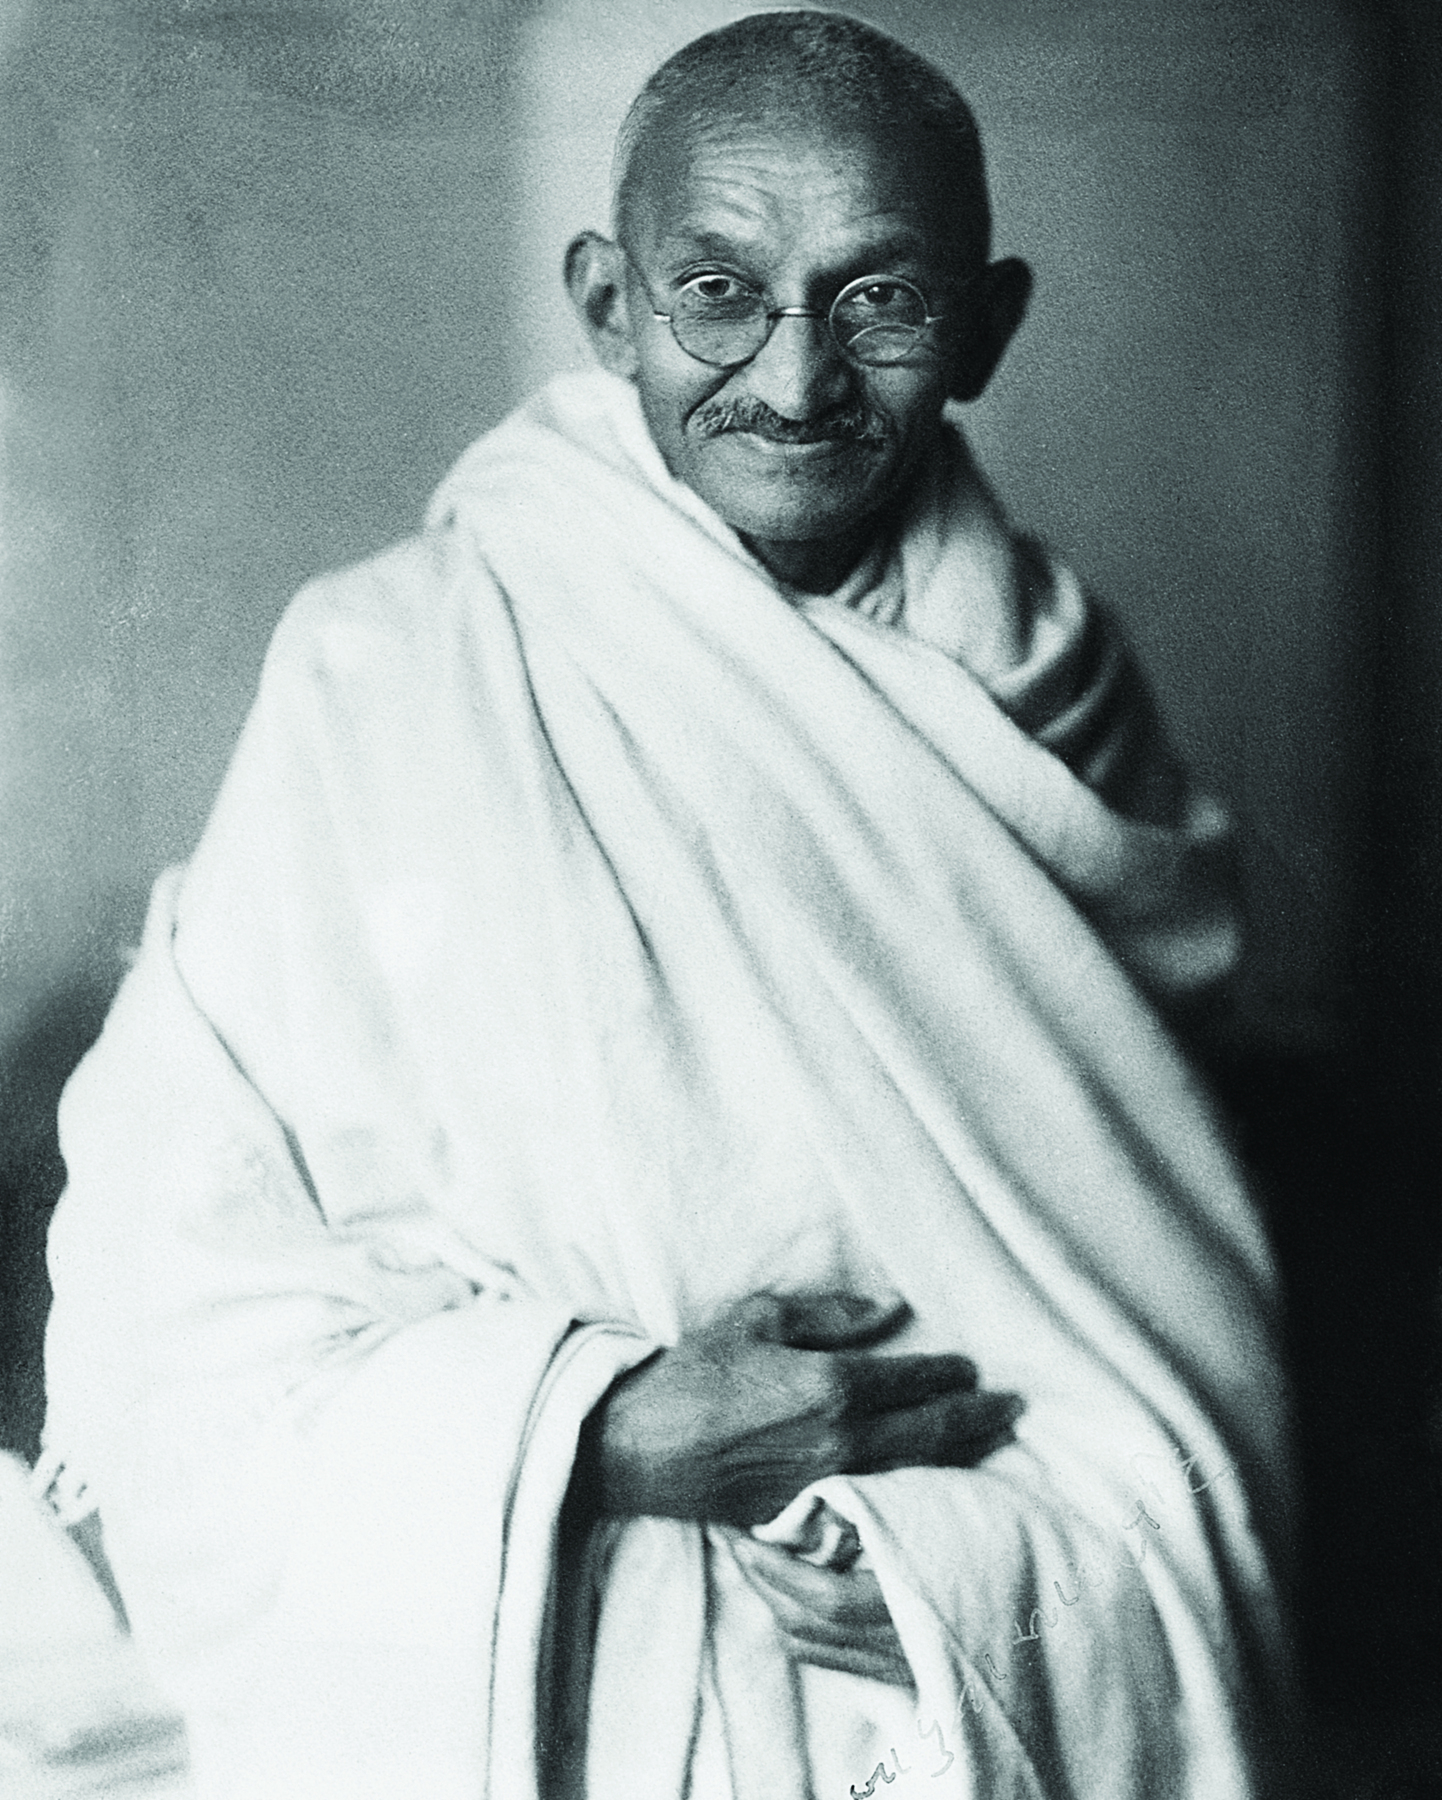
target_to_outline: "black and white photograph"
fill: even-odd
[[[0,1797],[73,1800],[1442,1800],[1442,8],[1417,0],[0,0]]]

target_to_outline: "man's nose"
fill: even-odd
[[[817,416],[851,397],[854,372],[835,341],[827,315],[791,309],[776,317],[770,337],[747,366],[749,390],[786,418],[803,420]]]

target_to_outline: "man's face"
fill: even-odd
[[[908,485],[935,438],[949,383],[945,327],[931,327],[903,364],[858,368],[840,352],[824,316],[840,289],[864,274],[904,276],[925,295],[930,313],[956,317],[963,281],[940,183],[920,159],[866,140],[736,119],[653,143],[628,228],[627,307],[637,364],[634,376],[650,431],[669,469],[766,557],[767,547],[818,544],[869,536],[880,514]],[[737,282],[763,293],[770,308],[808,307],[823,316],[779,318],[768,341],[751,360],[735,368],[715,368],[688,355],[652,311],[669,312],[679,290],[696,280]]]

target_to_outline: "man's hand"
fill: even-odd
[[[617,1515],[652,1514],[749,1526],[773,1517],[808,1484],[831,1473],[870,1473],[907,1466],[971,1466],[997,1445],[1021,1409],[1015,1396],[976,1392],[977,1370],[957,1355],[872,1355],[869,1349],[895,1334],[911,1316],[904,1303],[889,1309],[847,1294],[787,1297],[759,1293],[734,1305],[711,1324],[621,1377],[588,1419],[579,1449],[573,1490],[599,1510]]]
[[[790,1656],[824,1668],[865,1676],[903,1688],[914,1689],[914,1679],[876,1577],[868,1568],[849,1568],[843,1571],[812,1566],[784,1548],[759,1542],[743,1534],[733,1534],[728,1541],[743,1576],[770,1608]]]

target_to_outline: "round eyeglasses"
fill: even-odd
[[[837,347],[851,362],[865,366],[889,366],[906,360],[928,327],[941,322],[943,315],[930,315],[922,292],[905,278],[876,274],[863,276],[845,285],[826,311],[804,307],[769,308],[763,295],[731,276],[717,273],[696,276],[677,292],[670,313],[652,308],[655,319],[668,323],[675,341],[686,354],[713,367],[736,367],[754,358],[768,341],[779,319],[791,317],[826,318]]]

